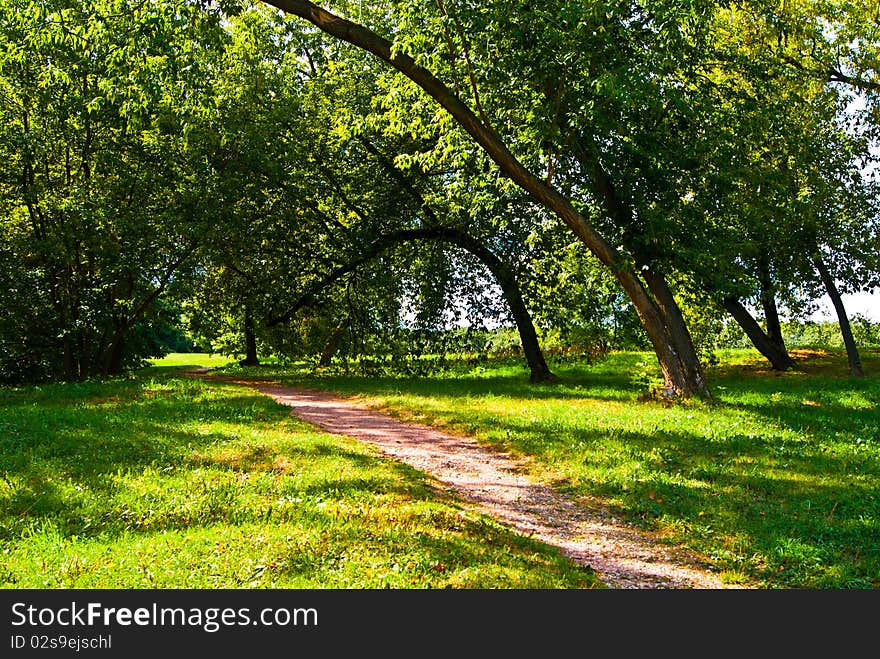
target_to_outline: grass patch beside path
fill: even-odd
[[[217,354],[201,353],[171,353],[159,358],[148,360],[150,364],[149,371],[152,375],[162,372],[170,372],[189,368],[210,367],[215,368],[238,364],[232,357]]]
[[[598,586],[592,571],[574,566],[554,549],[515,535],[485,517],[464,512],[415,470],[383,458],[360,443],[319,432],[289,416],[289,409],[243,387],[172,377],[167,360],[145,375],[112,381],[0,390],[0,586],[8,588],[585,588]],[[174,366],[192,365],[192,356],[182,356]]]
[[[490,365],[448,376],[416,379],[316,375],[272,366],[252,370],[232,368],[237,374],[280,378],[287,383],[319,387],[358,397],[404,418],[475,436],[482,442],[532,459],[535,473],[574,494],[603,501],[632,523],[661,532],[670,543],[681,543],[712,559],[728,582],[751,582],[765,588],[880,588],[880,351],[865,351],[862,356],[868,378],[848,377],[845,355],[816,352],[796,353],[801,370],[781,375],[770,372],[753,352],[729,351],[710,374],[715,401],[673,404],[640,401],[646,373],[654,375],[656,361],[648,354],[620,353],[592,366],[557,366],[562,382],[552,385],[529,385],[523,366]]]

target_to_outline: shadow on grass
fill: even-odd
[[[434,511],[425,530],[403,540],[392,534],[362,527],[347,528],[347,545],[357,544],[362,555],[355,558],[369,560],[370,549],[377,548],[383,553],[392,553],[397,563],[417,572],[451,574],[456,581],[452,587],[471,587],[476,576],[496,573],[497,583],[487,587],[500,588],[509,587],[509,577],[504,577],[504,571],[520,569],[533,569],[535,564],[543,564],[548,574],[552,568],[566,568],[574,582],[566,587],[584,588],[602,587],[596,583],[594,570],[588,566],[571,566],[562,554],[529,537],[512,534],[498,525],[486,523],[483,519],[464,518],[446,511]],[[288,553],[279,569],[280,574],[311,576],[331,581],[320,576],[341,569],[350,556],[307,544]],[[499,564],[498,554],[505,556],[503,570]],[[479,537],[480,541],[475,543],[467,538]],[[461,576],[454,576],[460,570]]]
[[[0,401],[2,440],[0,444],[0,472],[6,485],[0,492],[0,539],[8,540],[50,524],[63,537],[113,536],[121,533],[183,528],[225,521],[245,522],[264,513],[244,508],[237,497],[260,499],[267,486],[310,501],[323,492],[340,499],[355,499],[380,494],[422,498],[437,495],[418,471],[348,448],[290,416],[290,408],[236,386],[220,385],[221,396],[202,382],[177,382],[157,389],[148,381],[118,381],[20,390]],[[252,482],[267,481],[258,487]]]
[[[880,495],[875,484],[880,481],[880,465],[876,451],[859,456],[847,451],[833,452],[820,445],[788,447],[775,447],[773,440],[734,434],[717,442],[686,432],[618,432],[610,439],[597,431],[578,431],[572,436],[585,447],[577,465],[567,468],[569,475],[562,487],[576,494],[586,494],[613,503],[614,511],[629,521],[651,528],[666,528],[674,540],[686,543],[715,559],[721,568],[746,572],[772,586],[877,588],[880,584]],[[557,456],[551,436],[532,437],[528,447],[546,451],[544,459],[551,463]],[[511,426],[512,437],[521,428]]]
[[[376,378],[280,373],[286,383],[368,396],[410,399],[397,406],[418,412],[424,399],[439,399],[436,415],[458,428],[475,429],[499,447],[533,457],[559,474],[559,485],[572,493],[600,497],[625,518],[650,528],[664,528],[673,540],[686,543],[714,558],[723,569],[746,573],[772,586],[880,588],[880,434],[880,380],[880,361],[869,355],[865,362],[869,378],[848,377],[844,362],[828,365],[820,360],[804,364],[801,371],[782,375],[731,370],[712,379],[715,401],[681,406],[637,402],[638,390],[627,370],[646,363],[631,359],[560,371],[564,379],[556,385],[530,385],[523,376],[487,373],[472,377]],[[501,399],[624,402],[611,420],[578,416],[543,418],[486,410],[482,400]],[[645,431],[627,429],[628,417],[650,416]]]
[[[725,425],[720,433],[705,433],[699,424],[683,425],[685,409],[635,401],[638,390],[627,373],[602,364],[564,372],[562,385],[531,385],[520,375],[393,379],[294,376],[287,382],[336,390],[344,393],[383,396],[405,395],[442,398],[453,419],[492,433],[495,443],[533,457],[557,471],[566,490],[609,501],[621,516],[646,526],[672,529],[670,537],[708,554],[724,569],[746,572],[772,586],[880,588],[880,453],[877,434],[880,393],[876,376],[863,379],[803,373],[767,377],[730,375],[714,379],[717,401],[693,409]],[[85,384],[75,390],[12,391],[2,396],[0,467],[8,481],[25,485],[4,502],[0,531],[6,538],[47,520],[72,535],[200,525],[214,521],[242,523],[259,514],[287,515],[272,508],[253,511],[230,507],[231,497],[254,491],[235,481],[239,473],[287,479],[286,497],[302,498],[316,520],[325,514],[313,505],[322,492],[353,500],[380,492],[423,498],[431,491],[418,472],[402,465],[388,468],[387,477],[351,475],[369,466],[371,458],[355,452],[312,443],[276,450],[239,441],[222,426],[230,423],[256,434],[282,422],[297,430],[309,427],[289,419],[288,408],[231,386],[194,381],[162,388],[162,383],[120,381],[102,386]],[[483,397],[631,402],[621,415],[663,414],[668,422],[638,431],[578,417],[552,423],[513,414],[494,414],[479,408]],[[145,508],[133,504],[139,492],[119,487],[118,473],[164,470],[183,478],[191,468],[209,470],[216,482],[193,494],[192,514],[170,511],[140,520]],[[346,466],[308,481],[297,476],[322,460],[338,460]],[[761,422],[747,433],[736,430],[736,421],[746,417]],[[200,396],[209,387],[223,387],[224,397]],[[268,369],[260,375],[284,375],[284,371]],[[101,509],[89,493],[100,492]],[[276,465],[279,454],[289,462]]]

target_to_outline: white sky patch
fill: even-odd
[[[848,318],[852,319],[855,315],[862,315],[872,322],[880,322],[880,290],[875,290],[870,293],[845,294],[841,296]],[[818,322],[825,321],[837,322],[836,311],[827,295],[818,300],[819,308],[808,319]]]

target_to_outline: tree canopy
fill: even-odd
[[[183,314],[198,340],[240,351],[256,364],[257,345],[281,355],[315,354],[324,362],[339,348],[372,355],[412,349],[415,334],[437,337],[462,314],[474,323],[515,326],[533,381],[553,378],[540,348],[541,337],[649,346],[657,356],[668,396],[711,396],[702,360],[713,326],[734,321],[777,369],[792,367],[781,332],[781,316],[803,314],[826,292],[835,303],[854,374],[861,368],[840,294],[874,289],[880,282],[880,227],[873,169],[880,126],[880,26],[871,3],[822,0],[789,3],[644,0],[628,2],[335,2],[323,7],[301,0],[259,3],[159,0],[137,3],[3,0],[0,4],[0,223],[0,301],[9,312],[0,321],[0,376],[7,380],[110,375],[156,352],[155,328]]]

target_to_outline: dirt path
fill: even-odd
[[[603,510],[578,504],[551,488],[530,481],[524,476],[522,466],[509,455],[485,448],[470,438],[450,435],[428,427],[399,421],[386,414],[366,408],[327,392],[240,381],[292,408],[293,414],[330,432],[353,437],[376,446],[385,454],[430,474],[476,508],[523,534],[559,548],[574,561],[591,567],[609,587],[620,589],[714,589],[729,588],[688,553],[658,544],[648,534],[623,524]]]

